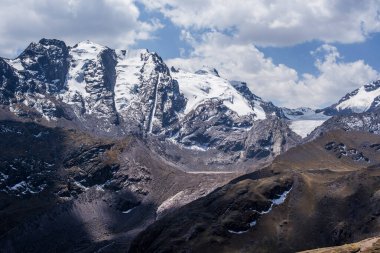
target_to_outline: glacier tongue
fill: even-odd
[[[322,112],[317,112],[310,108],[300,107],[302,108],[293,109],[283,108],[284,113],[286,117],[290,120],[289,126],[291,130],[303,138],[307,137],[312,131],[321,125],[331,117],[326,115]]]
[[[299,135],[303,138],[307,137],[312,131],[321,125],[327,120],[325,119],[326,120],[321,119],[323,120],[297,120],[291,121],[289,126],[292,131]]]

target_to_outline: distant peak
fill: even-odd
[[[375,90],[379,88],[380,88],[380,80],[376,80],[378,81],[374,81],[368,84],[364,85],[364,89],[368,92],[369,91]]]
[[[194,73],[197,74],[203,75],[207,74],[211,74],[215,76],[220,77],[220,76],[217,70],[214,68],[206,66],[204,66],[199,70]]]
[[[39,45],[40,44],[47,46],[52,45],[57,46],[63,48],[67,47],[66,46],[65,42],[60,40],[54,39],[49,39],[43,38],[39,41]]]

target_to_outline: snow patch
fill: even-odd
[[[275,205],[280,205],[284,203],[286,199],[288,194],[289,194],[292,189],[292,186],[290,189],[286,191],[279,195],[278,194],[278,198],[272,199],[272,203]]]
[[[43,134],[43,132],[40,132],[36,135],[32,135],[36,138],[40,138]]]
[[[232,230],[228,230],[229,233],[236,234],[242,234],[248,232],[249,230],[236,231]]]
[[[261,214],[259,215],[268,214],[271,210],[272,212],[273,207],[276,206],[280,205],[284,203],[288,195],[292,189],[293,188],[292,186],[289,190],[285,191],[281,194],[277,195],[276,198],[272,199],[271,198],[271,203],[270,207],[266,210],[262,211],[252,210],[255,212]],[[229,233],[236,234],[241,234],[245,233],[249,231],[249,228],[248,230],[236,231],[232,230],[228,230]],[[249,227],[251,228],[257,225],[257,220],[254,220],[249,223]]]
[[[11,66],[18,71],[22,71],[25,70],[20,59],[16,58],[18,59],[11,60],[7,60],[7,63]]]
[[[123,214],[127,214],[132,212],[136,207],[134,207],[132,208],[122,212]]]

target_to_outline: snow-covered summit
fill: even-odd
[[[181,94],[183,93],[187,102],[184,110],[184,114],[187,114],[203,102],[214,99],[218,99],[222,101],[225,106],[240,116],[255,114],[257,119],[265,119],[266,117],[265,113],[262,107],[259,105],[252,107],[247,99],[245,99],[243,95],[238,92],[229,81],[219,76],[218,72],[214,69],[205,67],[193,73],[189,72],[180,69],[174,72],[171,72],[172,77],[178,82]]]
[[[356,90],[348,94],[343,98],[334,106],[337,111],[345,111],[349,110],[356,113],[360,113],[375,109],[380,105],[380,80],[373,82],[363,86]]]
[[[96,43],[89,40],[85,40],[85,41],[80,42],[72,47],[70,51],[74,54],[74,53],[82,56],[80,57],[83,58],[85,59],[88,58],[92,58],[97,55],[100,51],[107,49],[108,48],[104,46]]]
[[[90,41],[84,41],[77,44],[69,50],[70,60],[70,66],[69,71],[67,77],[67,93],[65,97],[69,101],[73,96],[80,95],[87,98],[90,94],[86,90],[86,81],[85,77],[85,73],[94,72],[96,69],[94,68],[97,62],[101,52],[107,48],[105,47]],[[93,73],[92,80],[99,77],[99,74]],[[92,64],[91,68],[87,67]]]

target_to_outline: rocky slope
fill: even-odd
[[[158,216],[171,211],[192,200],[204,195],[233,178],[235,174],[192,174],[184,173],[154,154],[139,140],[133,137],[127,137],[117,140],[93,136],[80,131],[46,127],[33,123],[23,123],[11,121],[0,121],[0,247],[2,252],[94,252],[103,248],[109,252],[126,252],[130,242],[137,233],[153,222]],[[184,196],[173,205],[167,202],[179,193]]]
[[[378,191],[380,187],[379,174],[379,159],[377,145],[380,141],[380,136],[362,132],[348,133],[340,130],[330,132],[313,141],[289,150],[276,158],[272,165],[262,170],[240,177],[205,197],[197,200],[164,217],[139,235],[132,244],[131,252],[294,252],[308,249],[338,245],[363,239],[379,233],[379,204]]]
[[[341,129],[348,132],[359,131],[367,132],[372,133],[379,135],[380,133],[380,119],[378,115],[378,111],[376,110],[372,112],[356,113],[345,115],[336,116],[326,121],[319,127],[314,130],[304,141],[312,140],[325,133],[335,129]]]

